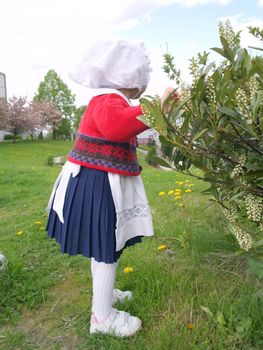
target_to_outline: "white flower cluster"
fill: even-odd
[[[143,114],[145,117],[147,123],[150,127],[154,127],[155,120],[154,119],[148,107],[143,103],[141,103],[141,106]]]
[[[191,95],[190,90],[184,83],[181,85],[181,89],[180,98],[182,101],[189,98]],[[192,103],[190,99],[185,105],[186,110],[190,112],[192,111]]]
[[[254,95],[258,92],[259,86],[258,82],[254,74],[249,80],[249,87],[251,99],[252,99]]]
[[[244,89],[240,88],[236,90],[236,98],[237,106],[239,110],[243,117],[247,120],[248,124],[252,124],[253,120],[250,111],[250,105],[251,101],[247,95]],[[251,94],[250,99],[252,99],[252,95]]]
[[[238,88],[236,92],[236,99],[237,105],[241,112],[246,113],[248,113],[247,112],[249,108],[248,100],[247,95],[244,89],[240,88]]]
[[[251,194],[248,194],[245,198],[245,203],[247,214],[249,219],[255,222],[259,222],[261,220],[263,209],[263,204],[261,199],[259,198],[257,198]]]
[[[229,19],[227,19],[224,23],[221,21],[219,21],[219,32],[220,36],[222,36],[227,42],[230,48],[234,48],[235,46],[235,33],[231,25],[231,23]]]
[[[216,96],[215,85],[212,77],[208,77],[207,82],[207,96],[209,101],[209,105],[213,114],[216,112]]]
[[[239,176],[244,174],[244,172],[243,168],[245,165],[246,160],[246,156],[245,155],[241,155],[239,159],[238,163],[233,169],[230,175],[231,178],[235,178]]]
[[[232,226],[233,228],[234,234],[241,248],[247,251],[252,248],[252,243],[253,243],[251,235],[249,233],[243,232],[241,228],[236,226]]]
[[[182,83],[181,88],[180,98],[183,100],[189,97],[190,97],[190,92],[189,88],[184,84],[186,83]]]
[[[249,183],[245,180],[241,178],[240,178],[236,179],[236,180],[239,185],[240,186],[241,186],[243,190],[248,190],[249,188]]]
[[[237,219],[237,216],[238,212],[237,207],[235,203],[231,203],[230,207],[227,211],[227,209],[224,209],[222,210],[224,215],[226,218],[230,223],[234,223]]]
[[[220,195],[220,199],[221,198],[226,201],[230,199],[230,193],[228,187],[224,185],[219,185],[218,184],[217,189]]]
[[[192,88],[194,88],[199,75],[198,73],[199,67],[197,59],[196,60],[193,56],[192,59],[190,61],[190,72],[192,76],[193,80],[192,81]]]

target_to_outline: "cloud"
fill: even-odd
[[[183,6],[187,6],[191,7],[196,6],[201,6],[209,4],[227,5],[233,0],[175,0],[174,2],[179,4]]]
[[[1,53],[0,58],[0,70],[6,72],[8,95],[28,95],[30,99],[34,94],[40,81],[42,80],[48,69],[55,69],[72,89],[82,91],[79,96],[85,96],[77,99],[83,100],[87,94],[87,90],[77,89],[68,78],[67,73],[70,67],[84,52],[91,42],[99,38],[117,36],[120,31],[135,27],[138,23],[150,21],[152,13],[162,7],[174,4],[182,6],[202,6],[208,4],[226,5],[232,0],[105,0],[97,0],[93,1],[81,0],[9,0],[3,2],[1,9],[0,32]],[[161,54],[153,46],[153,51],[157,61],[161,59]],[[154,87],[158,88],[157,82]]]
[[[257,2],[257,6],[262,7],[263,7],[263,0],[258,0]]]
[[[189,7],[202,6],[210,4],[227,5],[234,0],[126,0],[124,8],[122,5],[119,7],[120,11],[119,15],[117,15],[115,21],[122,21],[133,18],[143,18],[147,13],[149,17],[149,15],[153,12],[162,7],[163,7],[175,4],[180,5],[183,7]]]

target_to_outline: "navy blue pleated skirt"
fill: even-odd
[[[141,241],[141,236],[137,236],[127,241],[125,247],[116,253],[116,241],[115,237],[116,219],[116,213],[107,172],[89,168],[81,167],[79,174],[75,177],[70,177],[66,193],[63,211],[64,223],[61,223],[55,211],[51,208],[49,215],[46,229],[49,237],[54,238],[60,245],[62,253],[73,255],[81,254],[86,257],[92,257],[99,262],[112,263],[117,261],[125,248]]]

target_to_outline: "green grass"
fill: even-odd
[[[81,256],[71,257],[60,254],[58,245],[47,237],[43,229],[47,219],[45,210],[53,184],[61,168],[47,166],[47,161],[50,156],[66,155],[71,147],[71,142],[19,142],[15,145],[10,143],[0,144],[1,163],[0,168],[0,214],[1,218],[0,235],[0,249],[6,256],[9,262],[6,271],[0,274],[0,348],[4,350],[14,349],[31,350],[39,349],[140,350],[146,349],[201,350],[263,349],[262,316],[263,285],[248,269],[246,259],[233,253],[239,248],[227,229],[217,206],[202,211],[207,199],[200,194],[207,185],[194,179],[193,193],[185,194],[182,200],[186,207],[181,208],[171,195],[158,196],[159,192],[176,188],[175,181],[188,179],[179,173],[150,168],[142,158],[144,184],[153,212],[155,234],[154,238],[145,238],[143,243],[126,250],[121,258],[117,274],[117,288],[134,290],[135,300],[118,307],[140,317],[143,322],[143,329],[132,339],[121,339],[105,336],[88,336],[91,301],[91,277],[89,260]],[[122,273],[125,266],[133,266],[135,271],[129,274]],[[167,244],[169,249],[160,251],[156,248],[161,244]],[[190,331],[187,326],[190,320],[194,328]],[[19,230],[24,230],[21,236],[16,235]],[[41,220],[41,225],[35,224]]]

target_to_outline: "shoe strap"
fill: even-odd
[[[130,314],[126,312],[122,311],[116,310],[116,315],[119,319],[121,324],[123,325],[127,325],[129,323],[128,321]]]

